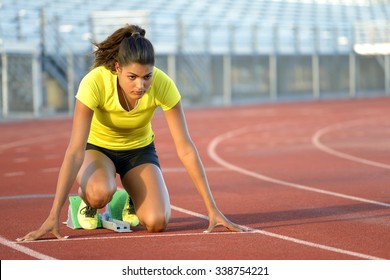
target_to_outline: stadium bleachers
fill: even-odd
[[[100,41],[125,23],[138,24],[144,27],[156,50],[156,65],[173,78],[182,94],[185,105],[226,105],[268,100],[301,100],[309,98],[336,98],[390,94],[390,0],[200,0],[196,1],[180,0],[130,0],[126,1],[110,0],[0,0],[0,115],[6,117],[16,114],[31,114],[38,116],[66,111],[71,114],[74,104],[74,96],[80,80],[90,68],[93,57],[91,41]]]
[[[295,32],[299,29],[300,52],[310,52],[313,48],[307,47],[314,44],[313,29],[320,30],[319,37],[323,50],[333,52],[337,46],[338,51],[349,50],[353,35],[352,29],[355,23],[365,21],[379,21],[390,20],[390,0],[256,0],[203,0],[197,1],[175,0],[155,0],[145,1],[141,0],[125,1],[110,0],[106,1],[86,0],[0,0],[0,38],[4,48],[11,48],[19,44],[25,44],[39,46],[42,35],[42,11],[44,11],[46,32],[52,31],[52,35],[45,35],[52,40],[61,40],[62,44],[76,52],[90,51],[91,25],[90,17],[93,11],[121,11],[142,10],[148,12],[148,35],[152,38],[155,45],[163,52],[178,51],[167,47],[165,42],[178,41],[177,27],[179,22],[192,33],[187,39],[185,47],[193,46],[195,41],[203,41],[208,30],[210,39],[207,45],[212,46],[211,51],[219,52],[232,51],[225,46],[232,40],[243,42],[234,44],[234,50],[238,52],[248,52],[253,51],[253,38],[256,38],[257,51],[266,53],[275,51],[274,36],[277,27],[279,51],[293,54],[298,48],[289,46],[298,36]],[[337,36],[339,46],[326,42],[328,36]],[[230,26],[235,32],[234,39],[230,38],[231,34],[226,26]],[[252,33],[256,26],[256,36]]]

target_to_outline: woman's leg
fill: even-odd
[[[133,200],[137,215],[141,224],[145,226],[149,232],[158,232],[164,230],[170,218],[171,211],[168,191],[165,184],[160,168],[153,164],[146,163],[148,164],[142,164],[132,169],[126,173],[122,180],[123,185]]]
[[[105,207],[107,203],[111,200],[117,188],[116,179],[115,181],[116,174],[115,167],[112,161],[107,156],[100,152],[95,150],[87,150],[85,153],[85,159],[77,177],[77,181],[79,185],[78,194],[84,201],[87,204],[91,207],[97,209]]]

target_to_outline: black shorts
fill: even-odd
[[[86,146],[86,150],[95,150],[101,152],[111,159],[115,166],[117,172],[122,180],[127,172],[133,168],[142,164],[149,163],[156,165],[160,168],[159,160],[155,149],[154,142],[152,143],[144,147],[131,150],[120,151],[112,150],[104,148],[88,143]]]

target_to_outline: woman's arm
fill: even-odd
[[[57,184],[55,196],[50,213],[46,220],[39,229],[31,232],[21,238],[16,239],[19,241],[35,240],[50,232],[54,234],[58,238],[62,238],[62,237],[59,231],[59,219],[62,208],[69,194],[84,159],[85,148],[89,133],[93,112],[93,111],[77,100],[74,113],[71,136],[63,161],[59,174]]]
[[[167,122],[176,147],[177,153],[180,159],[187,171],[203,200],[207,209],[209,218],[209,226],[206,232],[211,232],[215,226],[222,225],[233,231],[242,231],[243,228],[231,222],[218,210],[210,189],[203,165],[196,148],[190,137],[181,103],[181,101],[171,109],[163,112]]]

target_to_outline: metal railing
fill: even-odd
[[[388,53],[363,55],[356,52],[356,45],[367,43],[367,38],[373,38],[373,32],[362,32],[362,26],[373,31],[370,23],[335,25],[306,25],[251,22],[235,23],[227,21],[217,23],[206,20],[198,20],[197,24],[187,19],[180,18],[165,18],[159,22],[146,11],[120,11],[121,17],[113,11],[109,13],[98,12],[92,15],[89,21],[89,39],[101,40],[115,29],[128,21],[143,25],[147,30],[147,35],[155,46],[157,57],[157,66],[167,72],[176,82],[182,93],[184,102],[191,106],[230,105],[235,103],[273,101],[282,99],[335,98],[390,94],[390,60]],[[1,50],[1,114],[4,118],[17,114],[27,113],[36,116],[61,112],[71,113],[73,109],[74,97],[78,84],[91,65],[92,44],[88,43],[88,47],[79,48],[77,43],[71,41],[68,33],[62,33],[64,27],[56,16],[48,16],[42,8],[38,14],[38,32],[29,42],[22,30],[16,42],[4,41]],[[381,43],[390,42],[389,25],[387,20],[379,24],[375,22],[375,32],[379,37]],[[375,44],[379,39],[371,39],[368,43]],[[112,21],[113,17],[121,20]]]

